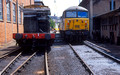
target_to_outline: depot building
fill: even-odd
[[[0,47],[2,45],[6,45],[4,44],[11,42],[13,38],[13,34],[12,36],[13,33],[17,33],[17,23],[18,21],[18,26],[19,30],[18,31],[19,33],[23,33],[24,32],[23,25],[23,13],[22,8],[25,6],[32,4],[34,4],[34,0],[18,0],[18,17],[17,14],[17,0],[0,0]]]

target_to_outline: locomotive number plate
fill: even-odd
[[[75,28],[80,28],[80,26],[79,25],[75,25]]]

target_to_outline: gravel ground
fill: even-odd
[[[44,54],[42,54],[38,53],[33,59],[25,68],[26,69],[22,69],[24,70],[19,74],[22,75],[44,75]]]
[[[0,50],[4,49],[9,47],[16,46],[16,42],[17,41],[13,40],[12,41],[6,44],[2,45],[0,45]]]
[[[4,56],[3,55],[8,53],[14,50],[18,50],[19,48],[19,46],[16,46],[16,42],[17,41],[13,40],[12,41],[2,46],[0,44],[0,56]]]
[[[75,55],[72,50],[68,45],[60,45],[58,46],[53,46],[52,45],[51,50],[48,54],[48,61],[50,73],[50,75],[90,75],[88,73],[82,65],[79,60]]]
[[[100,54],[96,52],[92,49],[84,45],[80,45],[82,46],[79,45],[77,46],[73,46],[73,47],[77,52],[82,59],[83,57],[83,59],[90,67],[93,71],[93,73],[94,71],[96,75],[120,75],[120,64],[119,64],[108,58],[107,58]]]

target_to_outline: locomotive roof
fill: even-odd
[[[89,11],[85,8],[80,6],[72,6],[68,8],[64,11],[71,11],[76,10],[85,11]]]

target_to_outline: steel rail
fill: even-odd
[[[115,57],[108,54],[104,52],[97,49],[95,48],[98,48],[104,50],[105,48],[100,47],[88,41],[84,42],[84,44],[96,51],[104,55],[117,62],[118,63],[120,63],[120,59],[115,58]]]
[[[10,67],[16,60],[17,59],[21,56],[22,52],[21,52],[8,64],[0,73],[0,75],[1,75],[5,74]]]
[[[48,63],[47,56],[47,49],[45,52],[45,72],[46,74],[44,75],[49,75]]]
[[[0,60],[1,59],[8,56],[9,55],[20,49],[19,47],[17,50],[15,50],[5,53],[4,55],[0,56]]]
[[[34,56],[36,55],[37,51],[35,52],[24,62],[22,62],[24,63],[20,65],[15,71],[10,74],[11,75],[16,75],[16,73],[20,71],[24,66],[25,68],[26,63],[27,65],[28,63],[33,57]]]
[[[109,52],[111,51],[103,47],[97,45],[88,41],[83,41],[86,42],[87,42],[93,45],[94,46],[95,46],[108,52]]]
[[[69,45],[70,47],[78,58],[85,68],[89,73],[91,75],[95,75],[95,74],[90,68],[84,61],[78,54],[74,49],[70,43]]]

